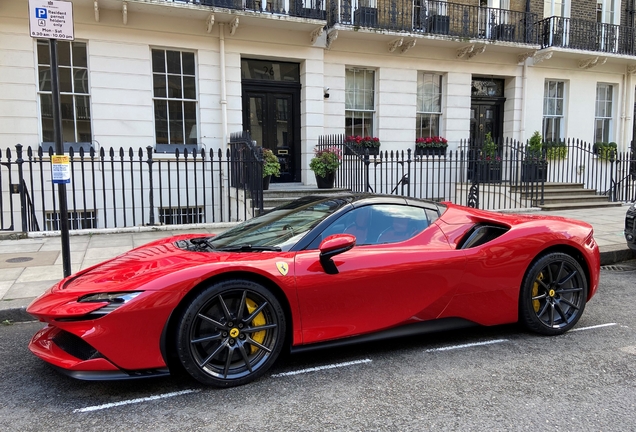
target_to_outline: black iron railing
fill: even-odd
[[[479,39],[496,40],[520,43],[536,43],[534,32],[534,24],[537,19],[535,14],[508,10],[432,0],[396,0],[392,1],[372,0],[330,0],[328,22],[330,26],[338,24],[398,31],[403,31]]]
[[[634,28],[623,26],[595,22],[571,18],[552,17],[539,21],[536,26],[539,42],[542,48],[551,47],[558,47],[608,53],[634,55],[636,54],[636,34]]]
[[[257,146],[255,141],[252,141],[249,132],[245,131],[231,134],[230,140],[231,170],[231,176],[230,183],[237,193],[241,190],[247,191],[251,200],[251,206],[259,212],[263,212],[263,156],[262,147]],[[244,206],[247,206],[247,200],[243,199]],[[237,195],[236,204],[240,202]]]
[[[513,209],[539,206],[543,204],[545,183],[574,183],[593,190],[613,201],[627,201],[636,199],[636,176],[630,175],[630,168],[636,164],[630,152],[613,153],[609,156],[597,154],[592,145],[579,141],[569,141],[549,147],[545,146],[540,154],[526,152],[526,144],[513,140],[507,140],[499,144],[495,154],[488,155],[483,152],[480,143],[471,143],[466,140],[459,142],[458,150],[437,154],[430,150],[426,154],[414,149],[402,151],[380,151],[377,155],[352,151],[342,135],[321,136],[318,147],[336,147],[341,149],[344,156],[341,167],[336,174],[336,187],[360,191],[403,195],[433,200],[446,201],[488,209]]]
[[[146,225],[227,222],[249,219],[262,209],[262,159],[250,152],[234,151],[240,143],[233,143],[227,151],[213,150],[193,152],[176,150],[173,154],[154,155],[152,147],[133,149],[109,149],[69,151],[71,182],[67,187],[67,207],[71,229],[126,227]],[[44,151],[41,147],[34,149],[16,145],[14,160],[12,150],[0,151],[0,230],[58,230],[60,214],[57,188],[53,187],[51,180],[51,158],[54,149]]]

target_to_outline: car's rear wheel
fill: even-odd
[[[586,306],[588,288],[587,279],[583,270],[578,262],[572,257],[563,253],[550,253],[543,256],[532,264],[525,276],[520,294],[519,307],[520,320],[529,330],[546,335],[556,335],[564,333],[570,329],[578,322]]]
[[[222,387],[227,387],[245,384],[258,378],[271,366],[278,356],[284,343],[285,327],[285,315],[280,304],[272,293],[259,284],[244,280],[230,280],[214,284],[205,289],[189,303],[182,315],[178,324],[177,337],[177,350],[180,361],[188,373],[202,383]]]

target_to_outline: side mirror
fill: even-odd
[[[320,261],[323,268],[327,274],[338,274],[339,272],[332,258],[337,255],[345,252],[353,248],[356,242],[355,236],[348,234],[336,234],[328,237],[322,241],[319,247],[320,253]]]

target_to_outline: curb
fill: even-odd
[[[35,318],[26,312],[27,307],[35,298],[24,298],[0,302],[0,324],[6,322],[10,323],[35,321]],[[633,259],[636,259],[636,251],[620,246],[613,246],[600,253],[601,266],[609,265]]]

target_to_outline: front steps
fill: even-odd
[[[264,211],[267,211],[279,206],[286,204],[296,199],[304,196],[322,194],[328,194],[347,191],[347,189],[340,189],[336,188],[328,189],[319,189],[315,186],[306,186],[300,183],[270,183],[269,190],[263,191],[263,203]]]
[[[603,195],[597,195],[596,191],[592,189],[585,189],[583,183],[544,183],[544,199],[542,205],[538,199],[533,200],[533,206],[541,208],[542,211],[552,211],[576,209],[597,208],[621,206],[621,202],[610,202],[608,197]],[[515,191],[514,186],[510,191]]]

